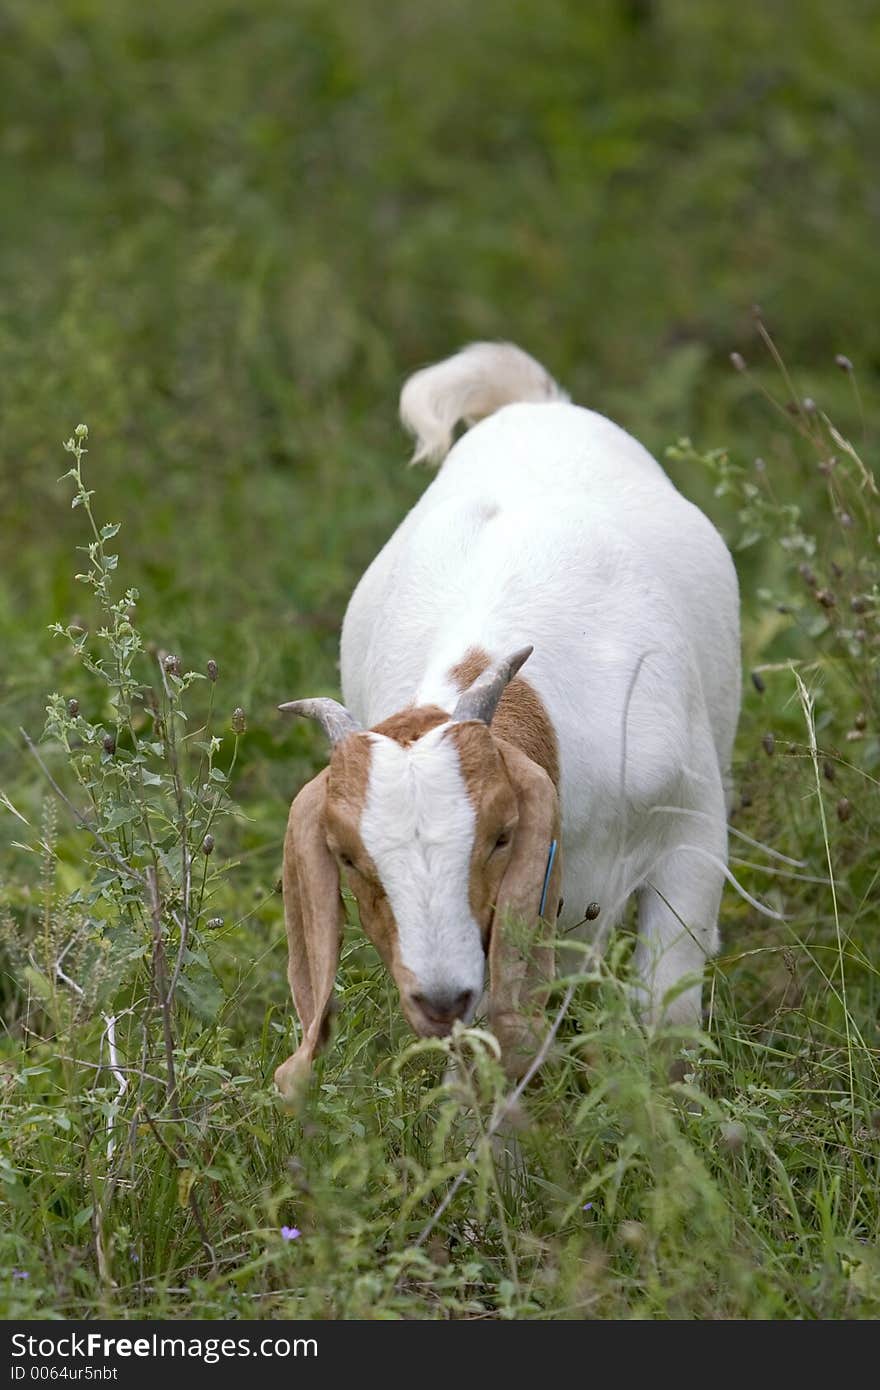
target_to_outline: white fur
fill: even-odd
[[[406,749],[392,739],[373,735],[367,791],[359,829],[363,844],[375,864],[395,918],[401,962],[413,975],[416,989],[428,997],[472,992],[474,1007],[483,989],[485,961],[479,926],[473,918],[468,899],[470,859],[474,839],[475,813],[468,797],[455,746],[447,738],[449,726],[443,724]]]
[[[469,346],[451,358],[417,372],[408,379],[401,393],[400,410],[402,422],[416,436],[416,448],[412,462],[440,463],[449,450],[454,427],[462,420],[470,426],[509,403],[517,401],[541,401],[567,398],[542,366],[515,345],[506,343],[477,343]]]
[[[718,948],[717,919],[727,848],[725,787],[740,701],[739,608],[735,570],[725,544],[705,515],[678,493],[656,461],[630,436],[602,416],[564,401],[542,368],[523,387],[531,401],[504,405],[461,438],[424,494],[365,573],[350,603],[342,630],[341,667],[345,704],[368,727],[411,703],[453,704],[449,670],[475,645],[498,659],[531,642],[536,648],[522,674],[537,691],[554,726],[560,751],[565,908],[561,928],[577,925],[590,901],[600,903],[600,918],[583,930],[602,941],[633,893],[640,902],[640,938],[635,962],[650,1015],[660,1016],[663,994]],[[408,383],[403,392],[404,412],[425,456],[437,452],[455,420],[509,399],[519,383],[510,349],[478,344]],[[700,994],[695,986],[667,1008],[668,1016],[696,1021]],[[373,834],[386,813],[390,837],[397,814],[390,789],[382,811],[376,802]],[[650,814],[659,805],[682,808],[683,816]],[[460,859],[459,901],[464,893],[465,859]],[[429,764],[410,760],[416,780]],[[491,385],[492,363],[501,377]]]

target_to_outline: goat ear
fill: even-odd
[[[338,869],[326,843],[324,817],[329,771],[323,771],[300,791],[291,805],[284,847],[282,881],[289,956],[288,979],[303,1034],[297,1051],[277,1068],[273,1078],[284,1099],[295,1102],[307,1081],[314,1057],[327,1037],[329,1010],[340,952],[343,918]]]
[[[555,970],[554,949],[547,929],[556,923],[561,891],[561,852],[558,846],[560,817],[557,791],[546,772],[511,743],[495,740],[517,797],[519,816],[512,857],[501,882],[491,927],[489,950],[489,1021],[501,1046],[504,1068],[511,1078],[522,1075],[534,1055],[538,1039],[530,1014],[544,1006]],[[542,916],[541,907],[552,841],[558,845],[549,876]]]

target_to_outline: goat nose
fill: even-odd
[[[449,1024],[464,1017],[471,1005],[474,997],[472,990],[464,990],[460,992],[436,990],[429,993],[413,993],[412,1000],[430,1022],[438,1025]]]

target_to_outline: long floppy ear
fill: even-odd
[[[329,770],[324,770],[303,788],[292,802],[284,845],[282,882],[289,956],[288,979],[303,1033],[298,1050],[275,1070],[274,1080],[284,1099],[295,1101],[307,1081],[314,1057],[325,1040],[328,1030],[329,1010],[340,952],[343,918],[338,869],[325,840],[324,814]]]
[[[491,930],[489,950],[489,1021],[502,1049],[503,1065],[510,1078],[521,1076],[534,1056],[539,1037],[531,1015],[545,1004],[555,969],[554,948],[548,936],[558,914],[562,878],[559,804],[556,789],[545,771],[511,743],[496,738],[496,743],[517,796],[519,816],[512,857],[500,885]],[[551,846],[555,840],[557,846],[548,877]]]

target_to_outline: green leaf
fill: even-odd
[[[26,965],[23,970],[24,976],[37,996],[45,1001],[52,998],[53,992],[51,983],[43,973],[30,965]]]
[[[178,985],[179,991],[195,1014],[204,1021],[211,1021],[215,1020],[225,1000],[225,996],[213,973],[198,966],[181,975]]]
[[[111,830],[140,819],[141,813],[138,807],[130,806],[119,806],[113,810],[104,822],[105,828]]]

